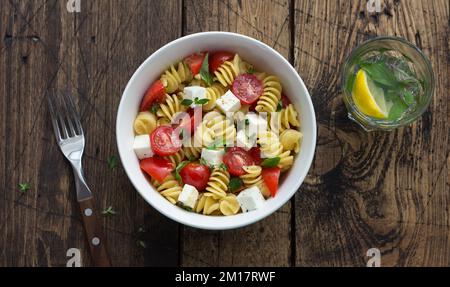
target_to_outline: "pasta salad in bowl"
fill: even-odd
[[[242,35],[222,32],[207,32],[192,35],[179,39],[163,47],[147,59],[135,73],[125,89],[119,108],[117,123],[117,137],[120,156],[126,172],[137,189],[148,202],[162,213],[179,222],[192,226],[207,229],[228,229],[246,225],[263,218],[282,206],[297,190],[307,173],[314,153],[316,137],[315,115],[309,95],[301,79],[289,63],[274,50],[262,43]]]

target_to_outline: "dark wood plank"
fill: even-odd
[[[322,1],[318,2],[298,0],[295,6],[295,65],[310,90],[314,102],[319,128],[319,133],[316,157],[308,178],[296,198],[296,227],[297,249],[296,264],[302,266],[365,266],[367,260],[366,251],[370,248],[378,248],[382,251],[381,264],[385,266],[444,266],[450,264],[449,179],[449,126],[448,122],[449,58],[449,1],[383,1],[383,12],[377,15],[366,12],[366,1]],[[430,107],[422,117],[409,127],[404,127],[389,133],[366,133],[347,119],[339,88],[339,70],[345,58],[357,44],[375,35],[397,35],[405,38],[422,48],[431,59],[437,79],[437,89]]]
[[[82,249],[83,265],[90,265],[86,244],[75,198],[71,171],[56,146],[51,129],[44,98],[46,91],[50,93],[60,92],[69,88],[79,105],[87,138],[84,162],[85,173],[100,208],[113,207],[117,215],[102,218],[113,265],[176,265],[178,261],[178,225],[163,217],[145,203],[131,185],[120,165],[113,170],[109,169],[107,161],[110,156],[117,155],[115,133],[116,110],[124,87],[134,71],[143,60],[164,43],[181,36],[181,1],[95,1],[83,2],[81,13],[67,13],[65,1],[2,1],[0,32],[7,40],[2,42],[0,85],[2,96],[1,134],[10,139],[1,146],[2,169],[9,172],[2,173],[2,191],[0,207],[3,220],[0,226],[0,245],[3,253],[0,257],[0,266],[64,266],[66,262],[66,250],[73,247]],[[18,182],[30,182],[33,189],[22,195],[17,192]]]
[[[220,232],[212,232],[197,230],[190,228],[184,228],[183,239],[182,266],[289,266],[291,262],[291,206],[289,202],[275,214],[260,222],[251,226],[236,230]],[[185,1],[185,33],[188,34],[196,32],[212,30],[232,31],[251,36],[273,46],[287,58],[289,57],[290,42],[289,1]]]

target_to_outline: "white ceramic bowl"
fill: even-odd
[[[117,114],[116,133],[119,153],[124,168],[129,178],[142,197],[157,210],[168,217],[180,223],[197,228],[212,230],[222,230],[236,228],[251,224],[260,220],[271,214],[284,205],[294,194],[298,190],[310,167],[314,154],[316,142],[316,123],[313,105],[306,87],[296,71],[284,57],[267,45],[252,38],[238,34],[223,32],[204,32],[183,37],[167,44],[147,58],[136,71],[128,83],[123,93]],[[276,196],[267,200],[264,208],[231,216],[208,216],[186,211],[170,203],[153,188],[140,169],[138,160],[132,148],[134,136],[133,125],[143,95],[151,83],[156,80],[168,66],[195,52],[222,50],[237,52],[244,59],[255,66],[259,70],[277,75],[281,80],[284,92],[290,99],[299,113],[301,124],[301,130],[304,135],[300,153],[296,156],[294,164],[284,177]]]

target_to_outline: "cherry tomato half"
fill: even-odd
[[[283,93],[282,92],[281,99],[282,103],[282,107],[285,108],[290,104],[291,104],[291,102],[289,98]]]
[[[250,105],[257,101],[260,96],[262,95],[263,91],[263,85],[261,81],[257,79],[256,75],[250,74],[239,74],[233,82],[232,89],[233,94],[241,101],[241,103]]]
[[[194,186],[199,192],[205,190],[206,187],[209,180],[210,174],[211,173],[209,167],[198,163],[189,163],[181,169],[180,174],[183,182],[190,185]]]
[[[249,151],[249,153],[253,160],[255,165],[260,165],[262,162],[261,156],[261,152],[259,147],[252,147]]]
[[[195,53],[185,58],[184,61],[189,68],[190,68],[192,75],[194,75],[194,76],[199,73],[204,59],[206,54],[207,53]]]
[[[242,175],[246,173],[243,168],[243,166],[247,166],[254,165],[254,161],[250,154],[242,148],[238,147],[233,147],[228,149],[223,158],[223,161],[227,168],[230,174],[237,176],[238,176]]]
[[[224,62],[232,60],[234,58],[235,54],[230,52],[224,51],[213,52],[209,57],[209,69],[210,73],[214,73]]]
[[[163,83],[159,80],[157,80],[149,87],[145,94],[140,106],[140,111],[148,111],[153,103],[160,102],[165,98],[166,92],[165,94],[165,89]]]
[[[161,158],[156,156],[156,157],[147,158],[140,161],[140,168],[153,178],[157,180],[158,182],[162,182],[173,170],[175,165],[168,160],[164,158]]]
[[[275,197],[276,193],[277,193],[279,180],[281,169],[277,167],[274,167],[270,168],[264,168],[262,171],[262,177],[272,196],[273,197]]]
[[[177,135],[175,131],[171,126],[167,125],[163,125],[156,128],[150,135],[151,139],[151,143],[153,151],[158,155],[165,156],[174,154],[180,150],[182,145],[182,141],[179,136],[179,134]]]

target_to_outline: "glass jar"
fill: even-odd
[[[435,90],[435,77],[429,60],[420,49],[402,38],[394,37],[377,37],[363,43],[354,49],[345,61],[341,73],[343,95],[343,99],[348,111],[348,117],[363,127],[366,131],[383,130],[391,130],[401,126],[410,124],[422,115],[428,107]],[[414,108],[406,111],[402,116],[396,119],[383,119],[371,117],[361,112],[355,104],[352,96],[352,92],[355,74],[359,70],[358,65],[361,59],[365,59],[368,55],[372,55],[378,53],[394,53],[407,60],[414,70],[416,76],[421,85],[421,91],[416,95]]]

